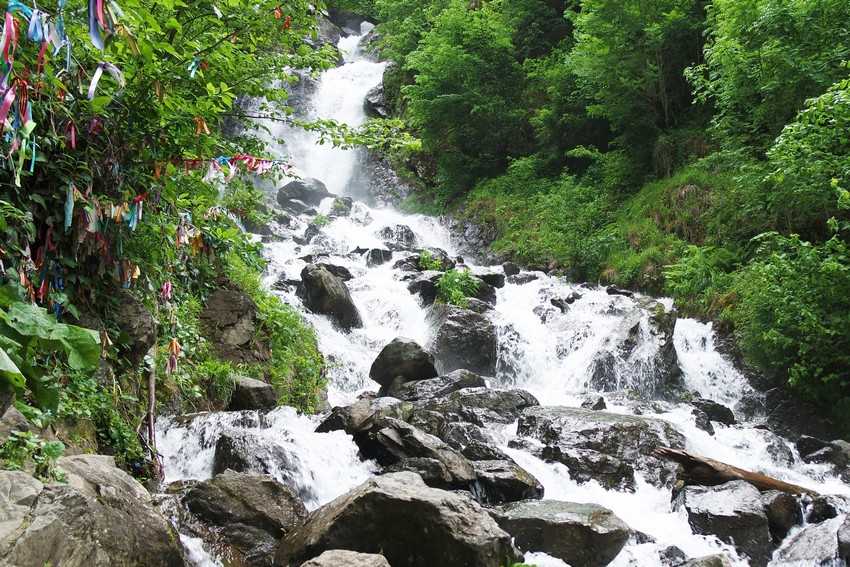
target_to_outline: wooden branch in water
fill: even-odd
[[[737,480],[742,480],[754,486],[761,491],[776,490],[793,494],[808,494],[814,496],[819,495],[815,491],[779,480],[762,474],[744,470],[710,458],[666,447],[659,447],[652,452],[654,456],[679,463],[685,469],[679,476],[687,484],[694,484],[708,486],[714,486]]]

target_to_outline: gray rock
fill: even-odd
[[[514,537],[516,545],[525,551],[540,551],[561,559],[570,564],[585,567],[603,567],[612,561],[620,552],[629,538],[629,527],[610,510],[595,504],[584,504],[546,500],[531,500],[498,506],[493,511],[499,525]]]
[[[29,432],[34,428],[22,413],[16,409],[13,405],[9,405],[5,410],[0,418],[0,444],[5,443],[12,431]]]
[[[435,304],[428,310],[427,319],[434,332],[426,347],[434,354],[437,361],[437,367],[441,373],[447,373],[462,368],[481,375],[492,376],[496,374],[497,350],[497,338],[495,324],[485,316],[459,307],[443,304]]]
[[[181,544],[171,526],[155,509],[148,494],[141,485],[124,472],[115,467],[112,457],[97,455],[77,455],[57,459],[57,465],[67,472],[68,484],[54,483],[41,489],[32,481],[27,481],[18,475],[9,478],[5,472],[1,478],[10,483],[8,492],[0,485],[0,513],[3,517],[0,527],[0,564],[12,567],[29,567],[49,564],[66,567],[148,566],[183,567],[184,563]]]
[[[846,516],[840,516],[820,523],[808,525],[788,538],[774,554],[775,564],[786,565],[810,565],[814,566],[843,565],[850,557],[850,548],[846,536],[850,524]]]
[[[510,423],[515,420],[525,408],[539,405],[537,399],[526,391],[517,389],[507,390],[488,388],[467,388],[450,393],[444,397],[414,402],[415,413],[422,411],[429,411],[442,415],[447,422],[464,422],[479,426],[489,423]]]
[[[364,101],[364,109],[367,115],[374,118],[385,118],[389,115],[389,111],[385,105],[383,91],[383,86],[382,84],[375,87],[368,92]]]
[[[389,563],[383,555],[377,554],[370,554],[344,550],[329,550],[314,558],[302,564],[301,567],[390,567]]]
[[[772,551],[772,542],[767,518],[759,491],[751,485],[743,481],[733,481],[717,487],[686,486],[680,495],[681,503],[688,515],[688,522],[696,534],[716,535],[721,541],[734,545],[739,552],[747,555],[751,565],[763,567],[767,565]]]
[[[424,349],[417,343],[410,339],[398,337],[384,347],[370,368],[370,378],[385,388],[397,377],[401,376],[407,381],[423,380],[439,376],[434,364],[434,355]]]
[[[224,360],[236,363],[255,363],[257,359],[251,346],[255,336],[255,326],[254,322],[257,309],[256,303],[244,292],[231,290],[217,290],[207,299],[205,307],[200,316],[203,332],[212,342],[218,357]]]
[[[384,264],[392,260],[393,254],[391,250],[373,248],[369,250],[366,255],[367,259],[367,266],[375,266]]]
[[[472,441],[465,446],[461,452],[466,457],[472,461],[487,461],[512,460],[506,453],[494,446],[485,442],[477,441]]]
[[[394,385],[389,388],[389,396],[408,401],[414,401],[444,397],[453,392],[466,388],[487,386],[484,378],[466,370],[460,369],[445,375],[430,379],[406,382],[399,385]]]
[[[386,466],[400,463],[409,470],[422,471],[422,479],[430,486],[441,488],[466,488],[476,480],[476,473],[468,460],[437,437],[424,432],[405,422],[392,418],[386,418],[387,426],[375,433],[375,440],[382,450],[380,454],[363,455],[367,458],[375,458],[381,464]],[[438,463],[436,467],[428,464],[427,469],[420,469],[418,459],[425,459]]]
[[[417,274],[408,282],[408,291],[412,294],[419,294],[421,303],[424,306],[432,305],[436,300],[439,292],[437,282],[444,272],[428,270]]]
[[[731,409],[723,405],[712,400],[701,398],[697,398],[690,403],[703,412],[707,416],[709,420],[720,423],[724,425],[733,425],[737,422]]]
[[[323,263],[318,263],[319,266],[327,270],[332,274],[344,282],[349,281],[354,278],[353,274],[348,269],[344,267],[331,264]],[[311,261],[307,263],[316,263]]]
[[[344,407],[340,406],[334,407],[328,417],[317,427],[316,432],[321,433],[338,430],[342,430],[352,435],[363,432],[375,432],[386,425],[386,418],[391,417],[404,421],[408,421],[412,417],[413,405],[391,397],[382,397],[375,399],[365,399]]]
[[[503,460],[484,460],[472,461],[477,479],[472,489],[474,495],[477,501],[483,505],[489,505],[543,498],[544,492],[542,484],[530,473],[508,458]]]
[[[115,313],[115,319],[121,332],[127,336],[119,342],[119,347],[124,357],[129,361],[131,366],[138,365],[156,341],[156,323],[151,313],[140,300],[135,297],[131,292],[122,288],[116,288],[115,293],[117,305]]]
[[[277,395],[272,386],[265,382],[247,377],[243,376],[235,376],[235,388],[228,407],[229,411],[250,410],[270,410],[277,407]]]
[[[242,561],[255,566],[271,566],[279,541],[283,535],[307,516],[307,510],[293,489],[270,476],[238,473],[229,470],[212,479],[194,485],[181,500],[193,514],[215,529],[216,533],[227,541]]]
[[[366,553],[381,553],[393,567],[428,565],[467,565],[481,567],[495,567],[521,559],[522,555],[511,544],[510,538],[478,504],[466,497],[426,486],[416,474],[403,472],[374,478],[310,514],[302,524],[284,538],[275,557],[275,566],[297,565],[330,549],[344,549]]]
[[[555,407],[532,407],[524,410],[519,420],[517,435],[535,438],[544,444],[540,455],[546,460],[561,462],[569,467],[571,476],[579,482],[595,480],[607,488],[633,490],[635,486],[634,470],[640,470],[647,481],[658,487],[671,487],[675,481],[676,465],[651,456],[652,451],[659,445],[684,449],[684,438],[669,423],[660,420],[577,408]]]
[[[520,269],[517,265],[512,262],[503,262],[502,267],[503,271],[506,277],[514,276],[520,274]]]
[[[790,494],[774,490],[765,492],[760,495],[764,506],[764,510],[768,520],[770,533],[773,537],[774,542],[779,542],[785,538],[793,527],[801,524],[802,520],[802,511],[800,503],[796,497]]]
[[[296,200],[302,202],[308,206],[316,206],[320,205],[323,199],[335,196],[328,192],[327,187],[319,180],[312,178],[304,178],[304,179],[292,181],[280,188],[277,197],[277,202],[286,210],[288,201]]]
[[[732,565],[728,558],[724,555],[718,554],[692,559],[676,565],[679,567],[732,567]]]
[[[601,396],[590,396],[584,400],[581,405],[582,408],[597,411],[599,411],[607,409],[607,405],[604,398]]]
[[[415,247],[417,240],[415,234],[411,228],[406,225],[397,224],[395,225],[387,226],[383,228],[378,232],[378,236],[388,245],[396,247],[398,249],[409,249]]]
[[[362,319],[345,283],[325,268],[309,263],[301,272],[305,290],[305,305],[311,312],[327,315],[336,325],[345,330],[362,327]]]
[[[494,288],[500,288],[504,287],[506,280],[506,274],[496,272],[489,271],[476,275],[480,280]]]

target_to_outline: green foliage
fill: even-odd
[[[477,295],[479,288],[478,280],[472,273],[469,268],[465,268],[462,272],[455,269],[451,269],[442,274],[436,283],[438,290],[438,299],[448,304],[466,308],[468,304],[467,298]]]
[[[727,250],[710,246],[704,247],[689,245],[676,263],[665,267],[663,274],[665,279],[665,289],[676,301],[678,305],[687,314],[719,313],[718,302],[722,296],[728,292],[733,280],[732,273],[735,256]]]
[[[325,215],[319,214],[312,219],[311,223],[318,228],[322,228],[327,226],[331,224],[332,219]]]
[[[225,362],[214,359],[207,359],[195,365],[193,369],[193,374],[199,377],[204,393],[207,398],[215,403],[217,407],[226,407],[230,400],[235,389],[234,369],[229,361]]]
[[[55,460],[62,455],[65,449],[64,444],[58,441],[47,441],[37,435],[28,432],[12,431],[4,444],[0,446],[0,459],[4,470],[18,470],[31,471],[36,478],[46,483],[53,481],[66,482],[66,474],[55,466]]]
[[[441,271],[445,268],[443,262],[438,258],[433,258],[431,254],[428,250],[421,251],[417,261],[420,268],[426,270]]]

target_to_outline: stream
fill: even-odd
[[[488,379],[491,387],[521,388],[533,394],[543,406],[577,406],[602,395],[610,413],[639,414],[642,407],[621,391],[632,390],[651,398],[664,344],[653,330],[653,308],[673,309],[672,300],[613,294],[603,287],[574,284],[545,274],[522,272],[497,289],[495,307],[486,314],[496,327],[498,349],[494,375]],[[354,277],[346,283],[363,319],[363,327],[343,332],[322,315],[304,313],[319,335],[320,349],[328,361],[330,406],[353,404],[361,393],[378,390],[369,377],[369,368],[385,344],[402,335],[424,346],[435,333],[418,296],[411,293],[394,265],[411,253],[397,250],[389,262],[370,266],[365,255],[350,253],[355,249],[387,248],[381,230],[407,226],[415,236],[416,248],[439,248],[456,258],[459,248],[437,218],[406,216],[390,209],[375,209],[355,200],[350,215],[334,217],[329,198],[317,210],[332,219],[308,244],[300,244],[290,235],[264,244],[268,268],[264,282],[288,304],[302,305],[294,286],[284,282],[299,280],[307,255],[322,255],[322,261],[347,268]],[[264,457],[265,471],[294,488],[311,511],[361,484],[380,469],[374,462],[361,460],[352,438],[342,432],[314,433],[323,418],[299,415],[291,408],[282,407],[265,414],[252,411],[202,414],[191,419],[161,418],[158,423],[159,451],[164,455],[165,483],[212,478],[216,441],[225,433],[249,438]],[[712,324],[683,318],[677,319],[672,340],[685,389],[734,410],[738,425],[713,424],[714,435],[699,426],[691,404],[658,401],[656,417],[666,421],[684,436],[688,451],[814,489],[823,494],[850,494],[847,486],[824,464],[806,464],[791,442],[756,426],[759,396],[730,360],[717,351]],[[737,566],[750,565],[733,547],[711,536],[693,534],[685,513],[671,509],[670,490],[658,488],[637,474],[635,491],[608,490],[596,481],[577,483],[563,464],[546,462],[517,443],[517,423],[491,425],[487,432],[493,443],[541,482],[545,499],[599,504],[611,509],[633,530],[652,537],[630,540],[611,566],[663,566],[662,555],[666,547],[676,545],[690,558],[724,552]],[[371,61],[358,51],[359,36],[339,42],[347,63],[320,76],[307,113],[312,116],[337,119],[355,127],[365,119],[362,101],[368,91],[380,84],[385,64]],[[331,193],[359,198],[362,190],[350,185],[363,156],[360,150],[341,150],[316,144],[316,136],[269,123],[268,153],[287,156],[302,177],[321,179]],[[188,555],[195,566],[222,565],[198,538],[182,536]],[[543,553],[527,553],[525,562],[543,567],[567,564]],[[502,273],[502,266],[480,267],[467,260],[464,264],[477,274]],[[294,234],[302,235],[312,217],[294,216]],[[277,191],[268,186],[271,201]],[[571,298],[567,309],[560,301]]]

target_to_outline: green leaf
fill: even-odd
[[[17,389],[22,389],[25,385],[25,379],[22,373],[16,364],[12,360],[3,348],[0,346],[0,379],[1,377],[0,384],[4,383],[8,384]]]

